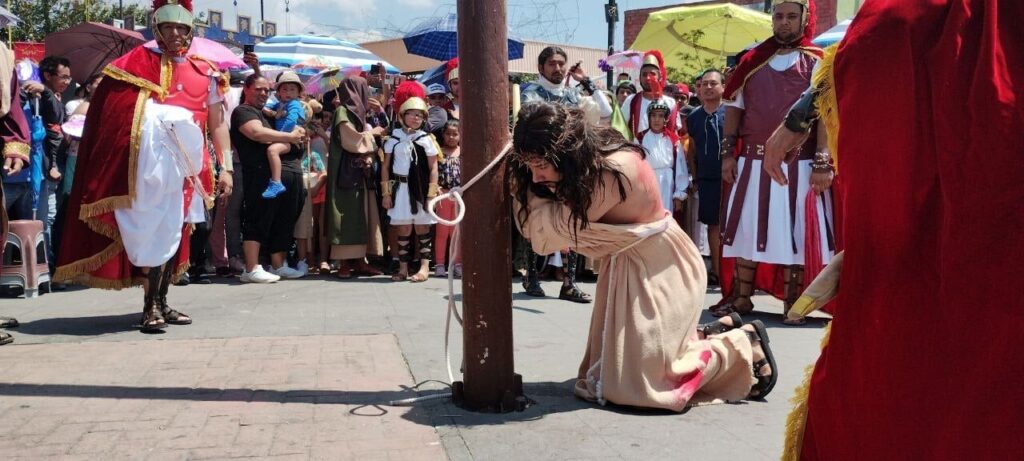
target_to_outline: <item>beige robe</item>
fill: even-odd
[[[586,230],[579,231],[575,241],[571,240],[568,208],[559,203],[534,197],[530,199],[531,213],[520,229],[538,254],[548,254],[570,245],[586,257],[600,258],[601,265],[587,346],[574,391],[579,397],[596,402],[682,411],[688,404],[718,400],[735,401],[746,397],[755,381],[752,374],[752,352],[750,342],[742,331],[736,330],[704,340],[697,340],[696,326],[703,308],[707,279],[704,263],[694,244],[667,212],[661,220],[649,224],[619,225],[591,223]]]

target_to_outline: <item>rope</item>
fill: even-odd
[[[508,155],[512,148],[512,144],[510,140],[494,159],[463,186],[457,186],[442,194],[430,200],[427,205],[426,210],[438,223],[454,227],[451,237],[451,242],[448,248],[448,306],[445,323],[444,346],[445,360],[449,382],[444,384],[451,385],[455,380],[451,365],[449,340],[450,334],[451,320],[453,316],[461,327],[463,320],[457,308],[455,300],[455,255],[460,243],[461,233],[461,223],[465,216],[465,204],[462,196],[463,192],[469,189],[484,177]],[[437,215],[434,208],[442,200],[451,200],[455,202],[457,207],[456,217],[452,220],[447,220]],[[396,406],[409,405],[419,402],[443,398],[452,396],[450,392],[413,398],[390,401],[389,405]]]

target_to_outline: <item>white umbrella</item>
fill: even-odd
[[[341,68],[347,68],[358,67],[365,71],[369,71],[371,66],[379,62],[383,63],[388,73],[398,73],[399,70],[371,52],[355,44],[332,37],[304,35],[286,35],[284,36],[275,36],[255,45],[254,51],[258,55],[261,64],[268,64],[284,66],[291,66],[310,59],[321,57],[334,66]]]
[[[0,7],[0,27],[17,26],[21,21],[21,20],[4,7]]]

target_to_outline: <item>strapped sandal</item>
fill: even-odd
[[[165,297],[160,296],[157,300],[157,304],[160,308],[160,311],[166,323],[174,325],[188,325],[192,323],[192,319],[188,315],[175,310],[168,305]]]
[[[754,288],[754,280],[756,273],[757,263],[752,263],[752,265],[744,265],[743,260],[737,259],[734,271],[734,278],[733,293],[718,304],[709,309],[712,315],[716,317],[721,317],[736,313],[743,315],[749,314],[754,310],[754,306],[750,299],[753,294]]]
[[[166,328],[167,324],[162,314],[158,308],[154,303],[149,302],[144,309],[142,318],[140,324],[140,330],[144,333],[152,333],[159,332]]]
[[[745,331],[752,344],[756,341],[759,342],[764,354],[764,359],[758,361],[752,364],[753,377],[758,381],[751,387],[751,391],[748,397],[752,399],[763,400],[773,389],[777,383],[778,375],[778,369],[776,361],[769,345],[770,340],[768,336],[766,326],[759,320],[755,320],[749,323],[754,329],[754,331]],[[771,368],[771,374],[767,375],[761,375],[761,369],[766,365]]]
[[[783,317],[782,324],[790,326],[798,326],[806,324],[806,318],[789,319],[788,313],[800,296],[803,283],[804,268],[801,266],[794,265],[788,267],[786,272],[787,274],[785,282],[785,296]]]
[[[562,285],[558,299],[565,300],[584,304],[593,302],[591,295],[584,292],[574,285]]]
[[[408,280],[409,276],[410,275],[406,274],[399,272],[397,272],[391,275],[391,281],[399,282],[400,281],[404,281]]]
[[[743,323],[741,316],[737,312],[733,312],[724,317],[728,318],[732,321],[732,325],[727,325],[718,320],[714,321],[710,323],[697,326],[697,330],[703,334],[705,338],[707,338],[713,335],[720,334],[741,327]]]
[[[0,346],[8,344],[13,342],[14,341],[14,337],[8,333],[0,332]]]
[[[325,261],[320,263],[319,268],[319,274],[322,275],[326,275],[330,274],[331,270],[331,266],[329,262]]]
[[[15,318],[5,317],[0,317],[0,328],[17,328],[20,324]]]

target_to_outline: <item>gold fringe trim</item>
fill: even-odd
[[[169,94],[169,92],[172,80],[174,66],[172,58],[166,54],[162,54],[160,64],[160,85],[163,91],[163,95],[160,97],[161,101]]]
[[[117,80],[122,81],[157,94],[161,99],[166,96],[166,91],[159,86],[145,79],[138,77],[112,65],[107,65],[102,72],[105,75]]]
[[[834,64],[839,44],[837,43],[825,48],[825,55],[812,79],[812,83],[819,93],[815,103],[820,119],[827,130],[828,146],[835,164],[836,172],[839,168],[839,159],[838,140],[840,127],[837,97],[835,85]]]
[[[803,383],[795,390],[795,394],[791,401],[793,408],[787,418],[784,448],[781,460],[786,461],[796,461],[800,459],[802,445],[808,409],[807,404],[810,388],[810,384],[814,369],[814,364],[806,366]],[[822,350],[828,345],[832,323],[830,322],[826,326],[820,347]]]
[[[21,158],[22,160],[29,161],[31,148],[27,143],[12,141],[4,144],[3,151],[3,157],[10,157]]]
[[[128,194],[129,200],[133,200],[136,196],[136,182],[137,176],[138,158],[141,142],[141,134],[145,105],[150,98],[150,91],[143,89],[140,93],[135,105],[130,138],[128,165]],[[126,207],[130,207],[130,203]]]

